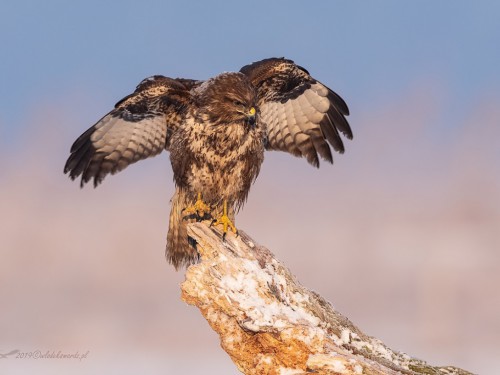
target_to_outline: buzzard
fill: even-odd
[[[341,97],[311,76],[306,69],[285,58],[270,58],[244,66],[239,72],[226,72],[205,81],[168,77],[157,75],[144,79],[133,93],[120,100],[112,110],[86,131],[74,142],[64,169],[71,179],[81,176],[81,186],[92,180],[95,188],[107,174],[115,174],[134,162],[159,154],[164,150],[169,151],[176,189],[173,197],[167,239],[166,258],[177,268],[191,264],[198,259],[195,242],[187,236],[187,222],[209,219],[216,225],[223,224],[224,235],[230,229],[235,232],[234,215],[245,202],[251,185],[258,175],[266,150],[280,150],[305,159],[311,164],[319,168],[319,157],[333,164],[331,148],[340,153],[345,151],[339,132],[351,140],[352,132],[345,117],[349,114],[348,107]]]

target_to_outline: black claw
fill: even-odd
[[[223,241],[225,241],[227,232],[224,232],[222,238]]]
[[[200,218],[200,221],[207,220],[208,220],[212,219],[212,215],[210,213],[206,213],[206,211],[203,216],[203,217]]]
[[[238,236],[239,238],[239,231],[237,230],[235,234],[237,238]]]

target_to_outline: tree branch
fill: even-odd
[[[201,260],[187,269],[186,278],[181,287],[183,301],[198,307],[213,329],[220,335],[221,345],[243,374],[408,374],[464,375],[472,373],[453,367],[435,367],[405,354],[391,350],[379,340],[366,335],[316,293],[304,288],[284,265],[276,259],[270,251],[256,243],[242,231],[238,237],[229,234],[224,242],[219,231],[202,223],[195,223],[188,226],[188,234],[197,241]]]

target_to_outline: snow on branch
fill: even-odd
[[[242,232],[237,237],[229,232],[224,242],[219,231],[202,223],[195,223],[188,226],[188,234],[196,240],[201,258],[199,263],[189,267],[186,272],[186,278],[181,287],[183,300],[189,304],[197,306],[210,325],[220,336],[221,345],[243,374],[410,374],[463,375],[472,373],[450,366],[442,367],[429,366],[426,362],[390,349],[379,340],[365,334],[318,294],[303,287],[286,267],[276,259],[269,250],[256,244],[249,236]]]

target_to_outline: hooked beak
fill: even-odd
[[[253,127],[255,125],[256,119],[256,111],[254,107],[251,107],[248,113],[247,117],[247,121],[249,125]]]

